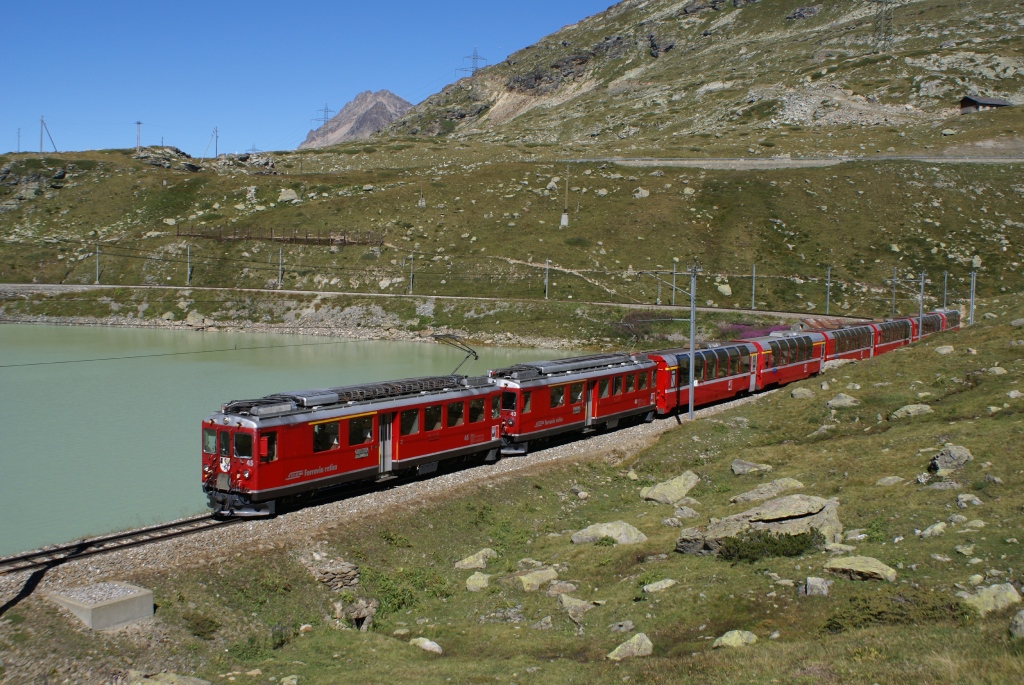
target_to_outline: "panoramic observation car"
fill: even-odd
[[[501,442],[500,390],[492,379],[484,377],[438,376],[272,395],[261,399],[234,401],[204,420],[202,434],[202,476],[204,490],[215,513],[242,516],[272,515],[280,498],[305,495],[347,482],[386,480],[403,473],[426,473],[436,470],[438,462],[449,459],[482,456],[496,458]]]
[[[696,407],[754,391],[754,370],[756,363],[757,347],[748,343],[734,343],[712,348],[696,350],[694,354],[694,404]],[[671,349],[651,352],[647,356],[657,364],[656,405],[658,414],[663,416],[681,410],[689,410],[690,353],[688,349]]]
[[[548,438],[567,432],[580,431],[599,426],[614,428],[620,420],[641,415],[653,415],[655,408],[655,363],[645,354],[624,354],[602,354],[548,361],[526,363],[491,371],[489,375],[501,389],[501,411],[504,440],[502,454],[525,454],[531,441]]]

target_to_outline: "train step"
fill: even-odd
[[[392,474],[383,474],[376,479],[375,483],[382,483],[398,479],[398,477]]]

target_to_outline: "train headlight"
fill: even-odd
[[[250,471],[246,469],[247,470],[244,470],[242,474],[244,479],[247,480],[250,478]]]

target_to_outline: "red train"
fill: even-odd
[[[254,400],[233,401],[204,420],[202,432],[202,481],[210,505],[219,515],[256,516],[274,515],[278,501],[305,496],[346,482],[387,480],[403,474],[432,472],[442,460],[490,458],[527,453],[531,443],[573,433],[583,434],[627,420],[648,420],[689,409],[690,351],[674,349],[635,354],[600,354],[524,364],[491,371],[484,377],[440,376],[277,394]],[[745,395],[816,375],[827,360],[870,358],[940,331],[960,329],[960,314],[951,309],[914,317],[833,329],[778,333],[697,350],[694,355],[694,407]]]

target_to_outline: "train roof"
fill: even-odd
[[[563,359],[522,363],[489,372],[491,377],[521,380],[527,380],[544,376],[577,372],[583,372],[606,368],[639,364],[648,361],[647,354],[605,353]]]
[[[315,407],[320,408],[402,398],[434,393],[492,386],[492,381],[486,377],[444,376],[432,376],[311,390],[279,393],[257,399],[232,401],[222,407],[222,412],[226,414],[250,415],[256,417],[276,416],[299,411],[307,411]]]

